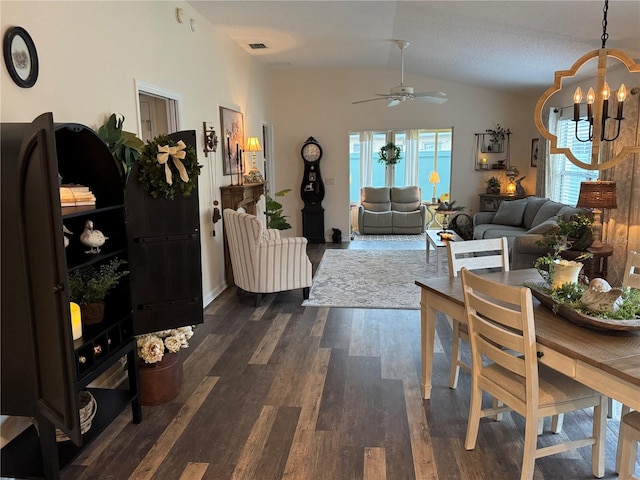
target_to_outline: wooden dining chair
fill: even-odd
[[[629,251],[623,277],[622,286],[638,289],[640,290],[640,253],[633,251]],[[630,411],[630,407],[623,404],[621,411],[621,419],[619,429],[618,441],[616,457],[616,471],[620,473],[620,469],[624,470],[626,467],[622,461],[621,457],[623,449],[623,419]],[[609,413],[611,414],[612,407],[610,403],[609,408]],[[631,477],[623,477],[621,473],[620,478],[633,478]]]
[[[621,420],[621,445],[622,449],[620,466],[618,470],[619,472],[619,480],[640,480],[634,474],[638,448],[638,442],[640,442],[640,412],[634,411],[623,416]]]
[[[606,397],[597,392],[538,362],[532,296],[529,288],[500,284],[463,268],[461,272],[472,356],[472,378],[471,399],[465,446],[466,450],[473,450],[476,445],[481,417],[512,410],[525,417],[524,445],[521,480],[532,480],[534,472],[535,459],[592,444],[592,470],[595,477],[604,477],[604,465],[606,418]],[[548,416],[593,407],[593,431],[590,437],[556,444],[541,448],[537,447],[537,427],[540,419]],[[482,409],[483,390],[504,403],[504,407]]]
[[[499,268],[503,271],[509,271],[508,246],[506,237],[489,239],[473,240],[461,242],[447,242],[447,249],[449,273],[450,277],[457,277],[459,272],[463,267],[472,270],[495,268]],[[465,324],[461,324],[460,319],[452,318],[452,350],[449,387],[454,390],[457,386],[460,368],[470,371],[470,366],[461,361],[460,348],[461,339],[468,342],[468,332]]]

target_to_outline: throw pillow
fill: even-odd
[[[523,216],[527,203],[527,198],[510,201],[504,201],[500,204],[496,213],[492,221],[493,224],[498,224],[512,226],[521,226]]]

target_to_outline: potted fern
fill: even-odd
[[[92,324],[99,323],[104,317],[105,298],[108,292],[117,286],[121,278],[127,275],[129,272],[120,268],[126,263],[124,260],[116,258],[97,267],[92,265],[81,269],[70,272],[69,277],[70,300],[80,305],[82,322],[85,324]]]

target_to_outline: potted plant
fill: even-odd
[[[378,163],[384,163],[387,165],[394,165],[398,163],[401,159],[401,148],[390,142],[380,148]]]
[[[498,124],[495,129],[486,129],[486,133],[490,134],[490,145],[487,146],[487,151],[499,153],[503,151],[503,141],[505,140],[506,136],[510,134],[510,129],[505,129]]]
[[[486,181],[487,186],[486,191],[487,194],[498,194],[500,193],[501,183],[500,181],[497,177],[493,176]]]
[[[282,216],[283,206],[277,201],[268,195],[265,195],[266,201],[266,210],[265,214],[267,218],[267,227],[271,229],[285,230],[293,227],[286,221],[287,216]],[[289,193],[292,189],[285,189],[275,193],[273,197],[282,197]]]
[[[80,305],[82,322],[85,324],[94,324],[102,321],[104,314],[104,301],[106,296],[109,291],[116,287],[122,277],[126,276],[129,272],[119,268],[126,263],[124,260],[116,258],[97,267],[92,265],[78,270],[72,271],[69,276],[70,300]]]

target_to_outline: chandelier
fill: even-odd
[[[605,0],[603,11],[602,32],[602,48],[587,53],[577,60],[569,70],[556,71],[554,84],[545,91],[536,104],[534,112],[534,122],[539,132],[550,141],[550,154],[562,154],[573,163],[581,168],[592,170],[603,170],[612,167],[621,161],[629,154],[640,153],[640,146],[636,145],[623,146],[621,150],[612,158],[604,162],[600,163],[600,148],[602,143],[616,140],[619,136],[623,119],[623,108],[627,93],[624,83],[619,87],[616,95],[618,102],[616,116],[612,118],[609,114],[609,100],[611,91],[606,81],[607,58],[610,57],[622,62],[631,73],[640,72],[640,65],[635,63],[632,57],[620,50],[605,48],[608,37],[607,26],[608,0]],[[583,98],[582,89],[578,87],[573,96],[573,120],[576,124],[575,136],[579,142],[592,142],[591,157],[590,163],[586,163],[578,159],[568,147],[558,147],[557,137],[548,130],[543,121],[542,114],[546,102],[555,93],[561,90],[563,78],[573,78],[583,65],[594,58],[598,59],[595,89],[591,87],[586,95],[587,110],[585,119],[580,115],[580,108]],[[578,131],[580,122],[588,122],[588,134],[583,139],[579,136]],[[608,120],[615,122],[613,134],[607,137],[606,130]]]

